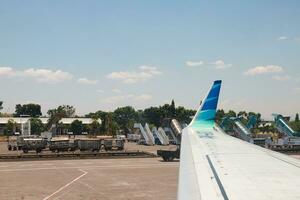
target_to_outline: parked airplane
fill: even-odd
[[[221,85],[221,81],[217,80],[213,85],[206,98],[203,102],[189,126],[184,129],[182,134],[178,196],[178,200],[247,200],[251,199],[256,200],[280,200],[284,199],[295,200],[300,200],[300,160],[269,150],[227,135],[220,129],[216,126],[214,122]]]

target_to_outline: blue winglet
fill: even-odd
[[[191,126],[195,128],[205,128],[203,129],[209,128],[213,128],[215,122],[215,118],[218,102],[221,86],[222,82],[221,80],[218,80],[214,81],[213,85],[209,92],[207,96],[204,100],[202,104],[199,108],[195,116],[190,125]]]

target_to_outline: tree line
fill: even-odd
[[[56,108],[50,109],[46,112],[49,117],[48,123],[45,126],[38,117],[42,115],[41,106],[37,104],[17,104],[15,108],[15,112],[11,115],[15,117],[25,116],[29,116],[31,121],[31,130],[32,134],[37,134],[55,127],[58,134],[62,134],[65,129],[75,134],[79,134],[83,132],[87,132],[95,134],[115,135],[118,130],[122,130],[126,134],[130,132],[133,129],[134,123],[141,123],[143,124],[148,123],[153,126],[161,127],[166,119],[176,119],[182,123],[189,124],[196,111],[192,109],[188,109],[182,106],[176,106],[173,99],[170,104],[165,104],[161,106],[154,106],[140,110],[136,110],[130,106],[120,107],[111,112],[99,110],[98,111],[89,113],[83,116],[76,116],[76,109],[70,105],[61,105]],[[246,124],[249,116],[254,115],[257,117],[257,123],[254,131],[259,132],[275,132],[276,130],[274,124],[266,126],[258,127],[261,121],[261,114],[259,113],[242,111],[236,112],[232,110],[226,112],[222,109],[219,109],[216,114],[216,119],[217,123],[220,123],[224,117],[241,117],[242,122]],[[86,117],[94,119],[90,125],[84,125],[81,121],[77,120],[73,121],[70,125],[60,123],[61,118],[69,118],[72,117]],[[299,114],[296,114],[295,120],[289,122],[292,128],[296,131],[300,131]],[[6,127],[6,133],[9,134],[13,133],[17,128],[16,123],[10,120]],[[3,108],[3,102],[0,101],[0,115],[2,117],[1,111]],[[101,119],[102,123],[98,123],[98,119]]]
[[[67,105],[61,105],[56,108],[47,110],[47,114],[49,118],[48,122],[45,126],[38,117],[42,115],[41,106],[37,104],[16,104],[15,111],[12,115],[14,117],[19,117],[23,116],[30,117],[31,125],[31,134],[37,134],[55,127],[57,133],[61,135],[65,129],[75,134],[79,134],[83,132],[87,132],[95,134],[115,135],[117,131],[122,130],[126,134],[130,132],[133,129],[134,123],[140,123],[145,124],[146,122],[154,126],[161,126],[164,119],[176,118],[183,123],[190,123],[192,115],[195,115],[196,111],[191,109],[187,109],[181,106],[176,107],[174,100],[169,104],[164,104],[163,106],[151,107],[141,110],[136,110],[130,106],[120,107],[111,112],[99,110],[98,111],[89,113],[83,116],[76,116],[76,110],[73,106]],[[63,124],[59,121],[63,118],[69,118],[72,117],[86,117],[94,119],[90,125],[85,125],[79,120],[74,121],[69,125]],[[16,131],[20,131],[13,120],[9,120],[5,131],[8,136]],[[98,123],[98,119],[101,119],[102,123]]]

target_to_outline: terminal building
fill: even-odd
[[[4,133],[6,126],[10,120],[16,124],[15,131],[13,132],[26,133],[30,132],[30,117],[1,117],[0,120],[0,135],[4,135]],[[73,121],[77,120],[81,121],[83,125],[88,125],[90,124],[95,120],[91,118],[62,118],[59,122],[59,124],[66,125],[65,127],[68,127]],[[47,117],[42,117],[38,118],[45,126],[48,122],[49,118]],[[59,130],[59,133],[62,134],[68,133],[68,129],[66,128],[64,128]],[[101,119],[96,120],[101,124]]]

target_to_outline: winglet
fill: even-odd
[[[215,122],[215,118],[218,101],[222,82],[221,80],[217,80],[215,81],[214,81],[213,85],[209,92],[207,96],[204,100],[202,104],[199,108],[195,116],[189,126],[191,126],[195,128],[202,128],[204,129],[209,128],[213,128]]]

